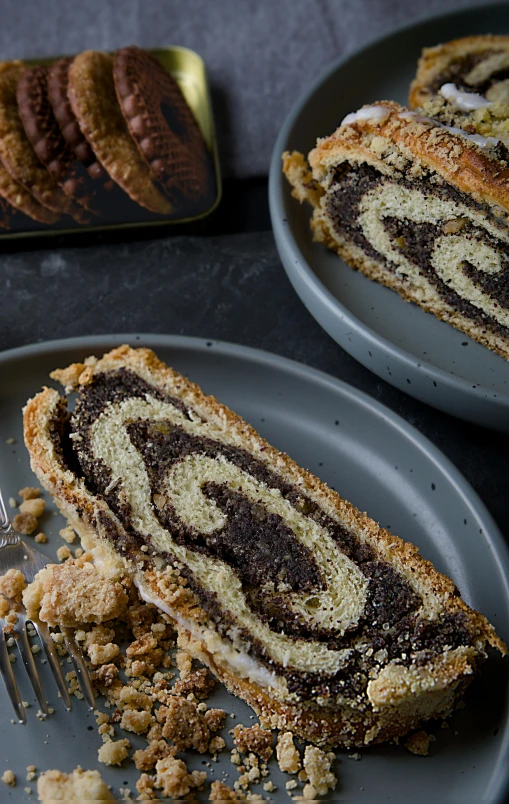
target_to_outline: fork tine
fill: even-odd
[[[66,626],[61,626],[60,629],[64,637],[65,643],[78,677],[81,689],[88,705],[91,710],[96,708],[95,696],[92,687],[88,671],[81,649],[76,641],[74,637],[74,629]]]
[[[6,689],[17,716],[19,723],[23,724],[26,723],[26,713],[21,700],[7,649],[5,638],[3,631],[0,635],[0,674],[2,675]]]
[[[47,624],[42,622],[36,618],[32,618],[32,622],[43,645],[47,659],[51,669],[65,707],[70,712],[72,708],[71,698],[68,691],[61,667],[56,649]]]
[[[20,623],[15,629],[13,636],[15,636],[17,646],[27,673],[41,709],[45,716],[49,715],[48,706],[44,696],[31,648],[26,631],[25,623]]]

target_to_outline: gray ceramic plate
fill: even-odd
[[[393,99],[406,104],[408,88],[422,47],[474,33],[509,34],[509,5],[486,6],[445,16],[403,29],[334,64],[297,103],[287,118],[276,143],[271,166],[269,195],[272,221],[279,254],[294,288],[311,313],[332,338],[364,365],[383,379],[419,399],[456,416],[509,433],[509,364],[462,333],[412,304],[407,304],[395,293],[353,271],[324,247],[312,243],[308,222],[309,212],[291,197],[288,183],[281,173],[281,154],[286,150],[298,150],[305,154],[314,146],[317,137],[332,133],[347,113],[375,100]]]
[[[453,465],[430,443],[395,414],[350,386],[289,360],[247,348],[180,337],[127,335],[48,342],[0,354],[0,478],[5,496],[15,495],[21,486],[35,482],[22,441],[21,407],[48,379],[49,370],[94,353],[99,354],[121,342],[152,347],[159,356],[240,413],[268,439],[396,533],[420,546],[423,555],[455,580],[466,600],[488,616],[504,638],[509,637],[509,556],[501,536],[486,509]],[[334,798],[374,802],[400,800],[422,802],[452,798],[475,801],[485,799],[502,801],[509,750],[509,720],[505,700],[508,662],[494,656],[486,665],[483,678],[471,687],[467,708],[454,715],[448,729],[432,728],[437,737],[427,760],[411,755],[402,747],[385,745],[364,752],[359,763],[340,752],[336,771],[340,781]],[[12,711],[0,681],[0,772],[10,766],[18,776],[18,785],[13,791],[0,785],[0,800],[23,801],[27,765],[35,764],[39,770],[54,768],[69,771],[79,763],[86,768],[100,767],[105,777],[118,793],[120,787],[134,787],[136,775],[131,769],[107,769],[97,763],[98,738],[94,720],[78,701],[71,715],[64,712],[49,679],[47,683],[57,713],[46,723],[38,723],[32,702],[26,727],[11,724]],[[237,716],[228,720],[227,730],[237,722],[250,723],[248,706],[219,690],[214,702]],[[54,558],[63,521],[48,512],[41,524],[49,539],[45,552]],[[226,752],[218,764],[210,763],[209,778],[221,778],[226,771],[232,782],[237,776]],[[286,802],[285,781],[274,766],[271,775],[279,790],[272,797]],[[34,701],[17,666],[26,700]],[[190,766],[203,769],[201,756],[191,757]],[[5,442],[15,437],[13,446]]]

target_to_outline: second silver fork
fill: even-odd
[[[26,723],[26,711],[20,696],[8,650],[7,641],[11,636],[14,640],[36,696],[43,718],[50,713],[47,701],[43,692],[27,631],[27,623],[31,622],[41,642],[65,707],[70,712],[71,700],[62,671],[59,658],[48,625],[35,617],[28,617],[24,605],[10,600],[18,620],[14,623],[10,623],[4,618],[0,618],[0,671],[8,694],[20,723]],[[4,575],[11,568],[22,572],[27,583],[31,583],[39,571],[52,561],[38,550],[25,543],[19,534],[12,527],[0,488],[0,575]],[[95,709],[95,698],[85,661],[80,648],[74,637],[74,629],[62,626],[61,631],[85,699],[90,709]]]

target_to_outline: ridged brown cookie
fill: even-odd
[[[139,150],[167,195],[177,206],[183,202],[198,202],[209,192],[212,176],[211,161],[200,129],[176,81],[151,54],[135,46],[119,49],[115,54],[113,71],[118,99],[131,134],[138,146]]]
[[[14,179],[19,182],[44,206],[56,213],[70,215],[78,222],[88,222],[89,216],[80,206],[67,197],[38,158],[26,135],[19,115],[16,94],[17,84],[26,68],[21,62],[5,62],[0,65],[0,158],[4,166]]]
[[[65,141],[48,98],[48,66],[39,65],[25,71],[18,82],[16,92],[19,113],[25,132],[37,155],[55,181],[59,184],[67,195],[77,201],[88,210],[93,212],[97,210],[96,190],[83,165],[77,160]]]
[[[74,58],[69,68],[68,95],[72,109],[78,121],[80,128],[103,166],[118,185],[137,203],[155,213],[168,216],[174,212],[174,207],[157,188],[156,183],[147,165],[140,155],[136,146],[130,135],[116,96],[113,74],[113,58],[106,53],[95,51],[85,51]]]
[[[7,200],[0,196],[0,228],[7,231],[11,229],[11,220],[15,213],[15,211],[8,202]]]
[[[82,132],[71,106],[68,96],[68,71],[73,58],[61,58],[48,69],[47,89],[49,101],[63,137],[76,159],[84,165],[90,178],[100,184],[102,189],[109,191],[113,190],[116,186],[97,158],[91,146]]]
[[[0,161],[0,197],[16,209],[22,212],[29,217],[41,223],[50,225],[55,223],[61,218],[58,214],[48,209],[38,202],[24,186],[15,180]]]

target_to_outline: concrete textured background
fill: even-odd
[[[299,96],[331,62],[374,38],[417,19],[479,4],[479,0],[427,0],[426,4],[405,0],[1,0],[0,52],[3,59],[22,58],[76,52],[85,49],[113,49],[133,43],[148,47],[180,44],[196,50],[204,57],[208,66],[218,127],[223,170],[226,176],[254,176],[267,174],[272,147],[285,116]]]

